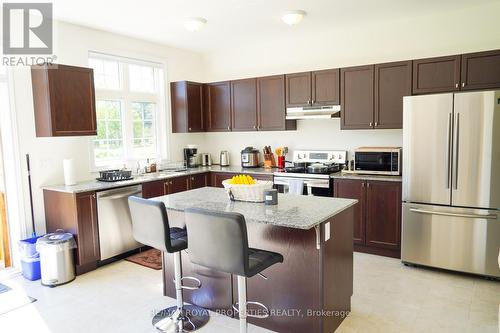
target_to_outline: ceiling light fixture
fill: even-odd
[[[295,25],[301,22],[306,14],[306,12],[302,10],[292,10],[294,11],[289,11],[285,13],[282,17],[282,21],[287,24],[290,25]]]
[[[184,27],[189,31],[197,31],[201,29],[207,22],[207,20],[203,18],[199,17],[193,17],[191,18],[187,18],[184,22]]]

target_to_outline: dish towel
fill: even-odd
[[[302,195],[303,193],[303,191],[304,181],[300,179],[290,179],[288,182],[288,194],[297,195]]]

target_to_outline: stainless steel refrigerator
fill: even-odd
[[[500,91],[452,93],[404,97],[403,130],[403,199],[402,262],[411,263],[488,276],[500,277],[499,261],[500,237]]]

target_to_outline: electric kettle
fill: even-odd
[[[230,161],[229,160],[229,152],[227,151],[221,151],[220,154],[220,166],[229,166]]]

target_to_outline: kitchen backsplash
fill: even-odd
[[[222,149],[230,152],[231,165],[240,165],[240,151],[248,146],[253,146],[261,151],[265,145],[270,145],[274,149],[281,146],[288,146],[291,152],[296,149],[341,150],[347,150],[349,160],[355,148],[362,146],[402,146],[402,130],[358,130],[340,131],[340,119],[332,119],[330,120],[301,120],[297,122],[298,127],[296,131],[266,132],[250,132],[210,133],[198,134],[194,136],[184,134],[182,140],[176,140],[177,144],[184,140],[186,144],[194,144],[198,145],[200,153],[210,153],[214,163],[218,163],[219,154]],[[173,158],[182,156],[182,147],[177,146],[172,154]]]

